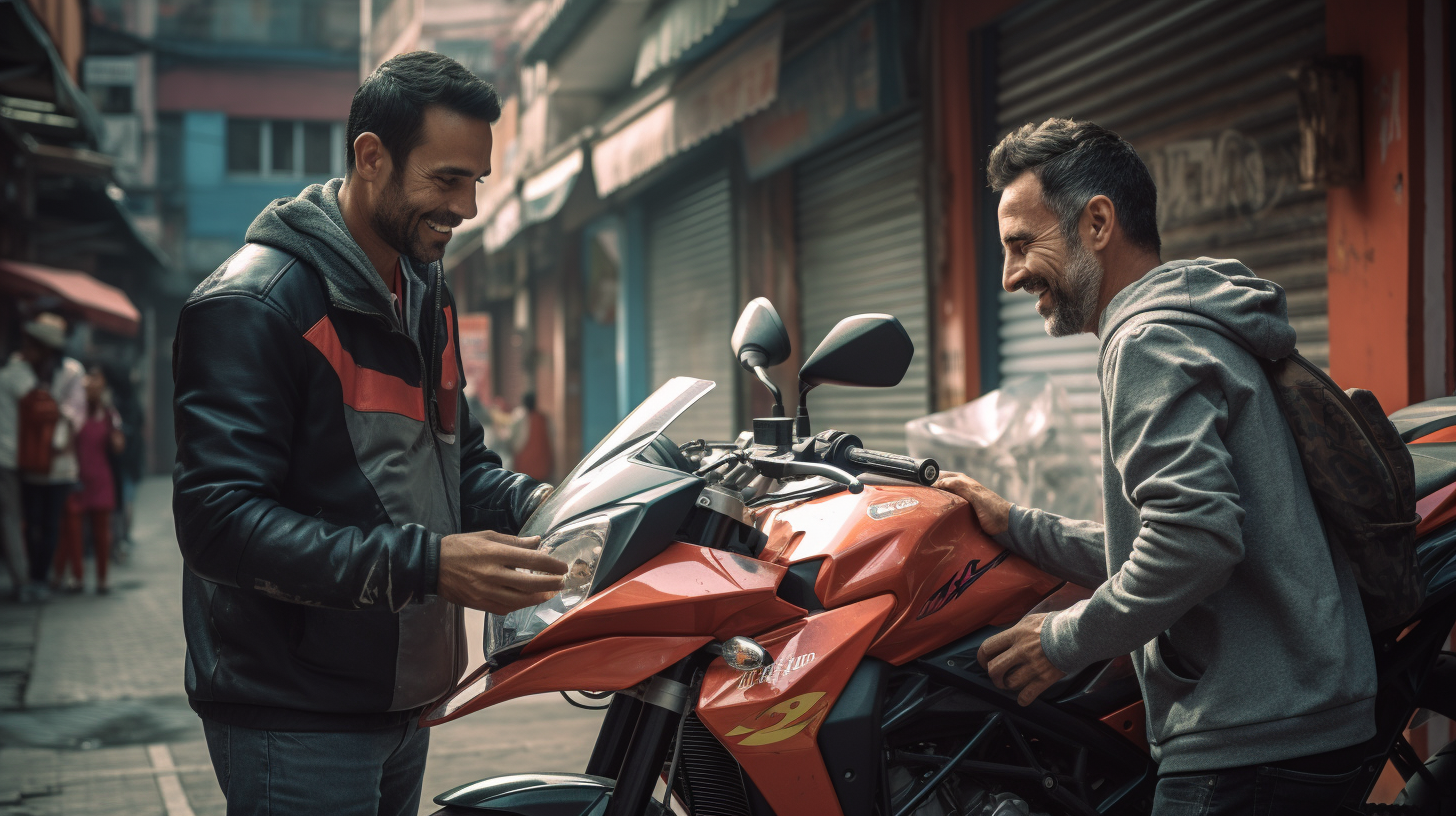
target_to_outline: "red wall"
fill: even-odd
[[[160,73],[157,80],[158,110],[163,111],[219,111],[239,117],[341,121],[346,120],[353,95],[359,84],[357,72],[353,70],[250,69],[246,71],[234,70],[188,68]]]
[[[1424,145],[1419,91],[1422,74],[1418,22],[1422,6],[1419,0],[1373,4],[1359,0],[1329,0],[1327,4],[1327,48],[1330,55],[1357,55],[1361,58],[1364,84],[1362,100],[1364,179],[1358,186],[1328,191],[1329,298],[1331,375],[1344,387],[1366,387],[1376,394],[1387,412],[1424,399],[1421,295],[1423,276],[1421,251],[1424,181],[1420,160]]]

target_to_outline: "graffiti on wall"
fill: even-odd
[[[1254,217],[1276,205],[1290,186],[1284,167],[1287,163],[1268,156],[1258,143],[1235,130],[1227,129],[1217,135],[1174,142],[1144,153],[1143,158],[1154,178],[1158,191],[1158,222],[1163,228],[1221,217],[1235,216]]]

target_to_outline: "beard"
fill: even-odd
[[[385,189],[372,216],[371,225],[377,235],[396,251],[414,261],[424,264],[432,263],[441,259],[450,236],[440,235],[440,241],[431,241],[421,236],[423,221],[427,219],[443,226],[457,227],[462,220],[449,211],[429,212],[412,204],[404,190],[402,182],[397,173]]]
[[[1050,314],[1044,315],[1046,333],[1055,338],[1081,333],[1096,313],[1099,294],[1104,272],[1095,255],[1079,241],[1071,242],[1072,250],[1063,275],[1056,281],[1046,278],[1035,278],[1022,285],[1023,290],[1037,294],[1046,289],[1050,299]]]

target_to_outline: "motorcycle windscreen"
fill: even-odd
[[[680,415],[715,387],[715,382],[687,377],[677,377],[668,381],[644,401],[587,454],[528,520],[519,533],[523,537],[544,535],[581,512],[581,503],[575,500],[583,493],[596,491],[600,487],[592,477],[610,463],[634,456],[646,449]],[[603,502],[599,498],[591,503],[599,507]]]

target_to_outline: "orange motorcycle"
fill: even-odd
[[[903,327],[888,315],[860,315],[842,320],[801,368],[798,416],[785,417],[779,391],[764,371],[789,357],[788,336],[769,301],[757,299],[745,310],[732,336],[733,353],[775,394],[775,410],[736,442],[672,444],[662,432],[715,384],[677,377],[649,397],[582,461],[531,518],[521,534],[543,536],[540,548],[571,565],[564,587],[549,603],[486,619],[485,665],[463,681],[421,721],[433,726],[525,694],[577,691],[610,701],[585,773],[520,773],[480,780],[435,797],[444,814],[490,813],[523,816],[912,816],[1147,813],[1156,781],[1138,687],[1127,657],[1107,661],[1063,679],[1027,708],[991,683],[975,657],[980,643],[1030,612],[1064,608],[1089,595],[1002,549],[981,531],[965,501],[931,487],[939,473],[935,462],[864,449],[852,433],[811,430],[805,397],[817,385],[888,387],[901,380],[915,349]],[[1377,643],[1381,682],[1380,727],[1386,746],[1351,787],[1350,809],[1357,814],[1388,756],[1412,782],[1405,795],[1415,812],[1440,813],[1443,786],[1456,790],[1456,769],[1439,757],[1423,767],[1401,735],[1417,707],[1455,714],[1456,669],[1440,651],[1456,615],[1456,520],[1427,536],[1420,552],[1432,586],[1426,606],[1410,627]],[[1456,480],[1456,442],[1421,446],[1442,455],[1420,472],[1422,496]],[[1422,436],[1456,425],[1456,405],[1430,404],[1419,425]]]

